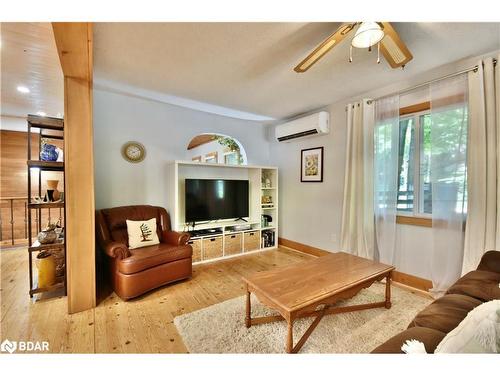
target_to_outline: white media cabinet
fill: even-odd
[[[190,243],[193,247],[193,263],[207,262],[225,258],[243,255],[251,251],[260,251],[277,248],[278,234],[278,171],[277,167],[239,165],[230,165],[176,160],[168,164],[167,170],[168,186],[168,204],[167,209],[170,213],[173,229],[182,232],[193,230],[192,225],[185,222],[185,180],[190,178],[203,179],[224,179],[249,180],[249,217],[245,218],[248,222],[229,220],[224,220],[196,223],[194,230],[212,229],[220,232],[192,237]],[[264,226],[263,215],[267,215],[273,220]],[[272,203],[263,203],[263,196],[270,197]],[[237,226],[249,225],[250,229],[241,230]],[[269,180],[271,186],[265,186],[265,179]]]

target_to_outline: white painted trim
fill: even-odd
[[[246,165],[234,165],[230,164],[212,163],[208,163],[193,161],[175,160],[170,162],[169,163],[169,164],[182,165],[194,165],[204,167],[213,167],[232,168],[255,169],[273,169],[277,170],[277,166],[268,166]]]
[[[259,122],[271,121],[275,120],[274,118],[253,113],[245,112],[230,108],[190,99],[162,93],[157,91],[149,90],[138,87],[109,80],[94,78],[94,89],[106,91],[145,99],[178,106],[204,112],[237,119],[254,121]]]

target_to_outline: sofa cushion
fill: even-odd
[[[496,299],[500,299],[500,273],[482,270],[476,270],[466,274],[456,282],[453,286],[448,289],[447,294],[460,294],[470,296],[485,302]]]
[[[160,242],[158,235],[156,231],[157,226],[156,223],[156,218],[151,218],[153,219],[142,221],[138,221],[126,220],[128,237],[129,249],[133,249],[155,245],[159,244]]]
[[[117,265],[118,271],[124,274],[133,274],[161,264],[167,263],[182,259],[188,258],[192,256],[192,247],[188,245],[182,246],[175,246],[163,243],[160,244],[137,249],[130,249],[131,256],[117,261]]]
[[[433,353],[435,349],[445,336],[443,332],[429,328],[423,327],[412,327],[394,336],[373,350],[372,353],[404,353],[401,349],[402,345],[408,340],[417,340],[423,343],[428,354],[429,353]]]
[[[493,250],[485,253],[482,257],[480,263],[477,268],[479,270],[491,271],[493,272],[500,273],[500,251]]]
[[[432,303],[419,313],[415,317],[408,327],[425,327],[447,333],[454,329],[467,316],[468,312],[480,305],[482,301],[468,296],[456,294],[447,294]]]
[[[128,245],[128,237],[126,220],[141,221],[156,218],[158,236],[161,236],[161,231],[166,230],[170,228],[169,216],[165,217],[166,212],[158,207],[145,205],[139,206],[126,206],[100,210],[106,222],[107,227],[113,241],[119,242]]]
[[[437,353],[500,353],[500,300],[495,300],[483,303],[470,312],[465,319],[440,342],[435,351]]]

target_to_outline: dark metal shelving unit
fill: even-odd
[[[64,179],[64,173],[65,169],[64,162],[35,160],[31,160],[32,154],[32,134],[38,134],[38,141],[39,149],[41,151],[42,139],[51,139],[64,140],[64,123],[63,119],[32,115],[28,115],[27,119],[28,129],[28,156],[27,160],[28,176],[28,237],[29,245],[28,249],[29,261],[29,274],[30,288],[29,293],[31,298],[34,294],[55,291],[64,291],[65,296],[67,291],[66,282],[66,250],[64,240],[51,244],[41,244],[37,241],[33,242],[32,229],[33,210],[35,213],[36,228],[39,233],[42,229],[42,209],[48,209],[50,219],[50,209],[59,209],[59,216],[66,221],[65,214],[65,202],[55,202],[33,203],[31,174],[31,170],[35,168],[39,170],[38,177],[38,196],[42,197],[42,172],[62,172]],[[63,251],[64,257],[64,274],[56,279],[56,283],[48,287],[39,288],[34,284],[33,269],[33,253],[38,252],[44,250]],[[39,129],[39,133],[32,133],[33,128]]]

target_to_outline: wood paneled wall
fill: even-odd
[[[0,130],[0,147],[1,151],[0,158],[1,177],[0,188],[0,198],[27,197],[27,132]],[[26,219],[25,201],[19,200],[14,201],[13,206],[13,218],[11,218],[10,208],[10,201],[0,200],[1,234],[0,239],[4,242],[12,239],[11,222],[12,219],[14,223],[14,239],[20,239],[27,238],[25,217]],[[46,192],[46,179],[56,179],[60,181],[58,188],[59,191],[64,191],[64,181],[62,173],[58,172],[43,172],[42,179],[42,195]],[[43,210],[41,219],[42,227],[46,225],[49,219],[49,213],[52,221],[57,221],[61,215],[58,210],[50,212]],[[32,148],[32,159],[38,159],[39,150],[38,145],[38,135],[32,134],[31,138]],[[38,171],[32,171],[32,190],[33,196],[38,195]],[[63,142],[59,140],[51,140],[50,142],[63,149]],[[37,235],[36,227],[31,235]]]
[[[1,162],[1,174],[0,197],[27,197],[27,132],[0,130]],[[58,191],[64,191],[63,175],[59,172],[43,172],[42,192],[46,191],[45,179],[59,179]],[[38,159],[39,150],[38,145],[38,135],[32,134],[31,140],[32,146],[32,159]],[[38,172],[32,170],[32,192],[38,196]],[[63,143],[59,140],[52,140],[49,142],[63,149]]]

